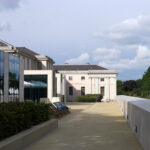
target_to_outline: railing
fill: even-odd
[[[116,97],[116,101],[118,104],[120,108],[128,122],[132,130],[135,134],[144,150],[150,150],[150,100],[142,98],[133,97],[129,96],[125,96],[121,95]]]

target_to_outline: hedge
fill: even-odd
[[[0,106],[0,140],[13,135],[21,131],[29,128],[33,126],[48,120],[50,119],[50,115],[49,106],[48,104],[43,104],[25,103],[1,103]]]
[[[78,96],[76,99],[77,102],[96,102],[96,100],[97,96],[100,100],[104,97],[103,96],[102,94],[89,94],[82,96]]]

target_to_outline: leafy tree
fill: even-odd
[[[137,88],[142,89],[142,79],[138,79],[137,81],[136,79]]]
[[[137,88],[137,84],[135,80],[127,80],[129,81],[125,81],[123,85],[123,89],[125,92],[130,91],[134,90],[133,89]]]
[[[149,94],[150,90],[150,66],[144,74],[142,80],[142,89],[144,92],[148,92]]]
[[[121,80],[117,80],[117,95],[119,95],[123,94],[123,82]]]

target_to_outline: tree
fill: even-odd
[[[123,82],[121,80],[117,80],[117,95],[119,95],[123,94],[123,90],[122,92],[123,88]]]
[[[133,89],[137,88],[137,84],[135,80],[127,80],[129,81],[125,81],[123,85],[123,89],[125,92],[130,91],[134,90]]]
[[[150,66],[144,74],[142,80],[142,90],[145,92],[149,93],[150,91]]]
[[[142,89],[142,79],[138,79],[137,81],[136,79],[137,88]]]

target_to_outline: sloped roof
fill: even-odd
[[[18,51],[19,49],[19,52],[21,52],[32,57],[35,57],[35,55],[39,55],[39,54],[25,47],[17,47],[16,47]]]
[[[0,41],[0,46],[7,46],[7,44],[3,43],[5,42]]]
[[[55,65],[53,66],[54,70],[63,71],[67,71],[82,70],[109,70],[107,69],[97,65]]]

